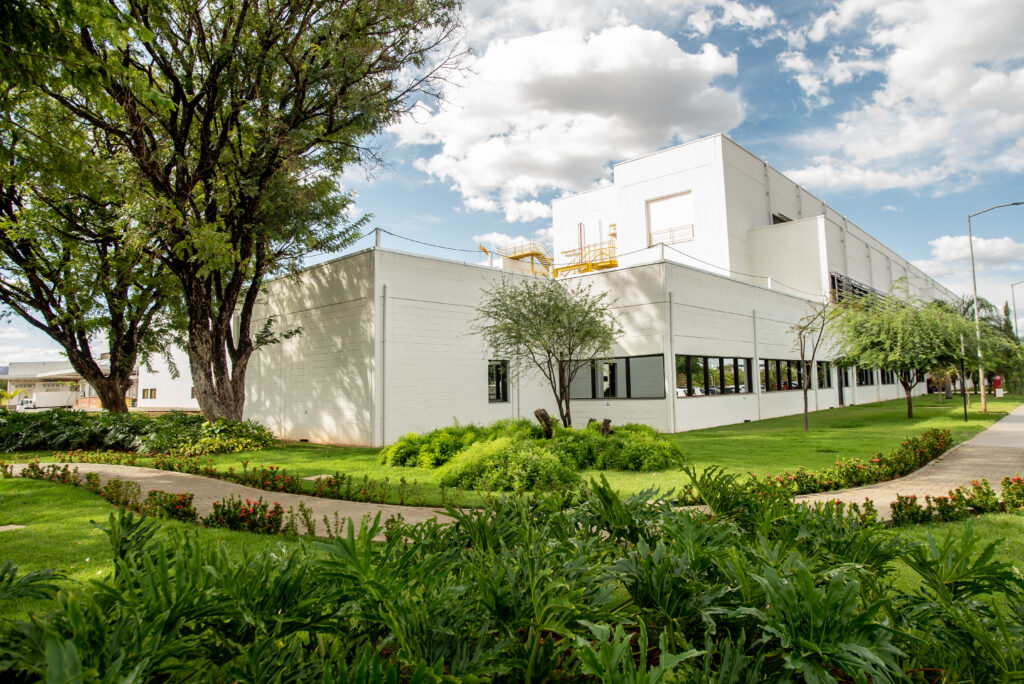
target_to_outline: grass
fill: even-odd
[[[869,457],[878,452],[889,453],[909,436],[915,436],[930,428],[944,428],[952,431],[955,444],[967,440],[1023,403],[1020,397],[989,398],[989,414],[981,414],[976,400],[965,423],[959,399],[940,401],[936,395],[915,398],[915,418],[907,420],[905,399],[836,408],[810,413],[810,432],[804,432],[802,414],[668,435],[681,449],[688,463],[699,470],[715,464],[735,473],[780,473],[802,467],[813,471],[832,466],[838,460]],[[263,451],[213,456],[212,460],[218,470],[243,469],[243,464],[279,466],[300,477],[339,473],[352,477],[357,490],[363,478],[389,481],[386,503],[434,506],[442,505],[442,493],[436,469],[384,466],[377,462],[378,449],[319,445],[300,443],[283,443]],[[582,471],[584,479],[604,475],[617,491],[629,494],[654,486],[664,491],[690,482],[682,470],[670,470],[648,473],[613,471]],[[481,499],[473,492],[457,492],[452,501],[458,505],[474,505]],[[15,454],[8,460],[27,460],[24,455]],[[404,494],[399,494],[403,477],[406,481]]]
[[[0,564],[10,558],[18,568],[18,573],[51,568],[64,572],[69,579],[58,583],[64,588],[82,587],[88,581],[109,576],[113,570],[112,556],[107,536],[90,522],[95,521],[105,525],[114,507],[99,497],[81,488],[49,482],[16,478],[0,480],[0,525],[25,525],[24,529],[0,532]],[[176,530],[194,529],[204,542],[226,544],[230,553],[255,552],[271,547],[301,543],[298,539],[265,536],[213,528],[198,528],[178,521],[158,520],[163,535]],[[48,601],[22,601],[13,606],[0,605],[0,611],[23,616],[31,611],[45,609]]]

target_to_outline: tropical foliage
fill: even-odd
[[[10,681],[227,681],[456,682],[505,681],[708,682],[805,681],[809,682],[1008,681],[1024,672],[1024,607],[1019,572],[993,558],[993,546],[981,547],[969,527],[954,536],[914,543],[837,504],[810,509],[779,498],[758,498],[720,470],[693,474],[710,514],[673,507],[669,498],[650,490],[624,500],[599,482],[568,496],[494,499],[480,511],[448,510],[452,524],[382,525],[375,519],[327,541],[236,558],[186,532],[159,538],[151,524],[121,512],[105,525],[117,569],[109,576],[56,596],[47,611],[26,621],[0,617],[0,676]],[[9,565],[0,570],[0,604],[20,596],[54,596],[56,572],[22,575]]]
[[[272,435],[266,428],[253,421],[207,421],[200,415],[175,412],[155,417],[134,413],[104,413],[93,415],[79,411],[54,409],[40,412],[0,412],[0,451],[67,450],[102,449],[124,452],[194,456],[261,449],[273,443]],[[115,457],[121,462],[123,453]]]

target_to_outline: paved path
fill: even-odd
[[[1024,474],[1024,406],[1020,406],[1012,412],[969,440],[958,445],[922,468],[902,478],[862,487],[797,497],[798,501],[817,501],[836,500],[861,503],[867,498],[871,499],[883,518],[889,518],[890,506],[897,494],[916,495],[922,499],[927,495],[935,496],[942,495],[960,485],[968,485],[973,480],[987,479],[992,487],[998,491],[1000,480],[1005,476]]]
[[[140,485],[143,495],[150,490],[160,490],[173,493],[191,492],[194,496],[194,504],[201,517],[212,511],[212,504],[232,494],[253,500],[262,498],[266,501],[280,503],[285,510],[292,506],[297,513],[299,502],[304,503],[312,510],[318,536],[328,536],[322,521],[325,514],[333,527],[335,512],[341,521],[352,520],[357,526],[364,515],[372,518],[380,511],[382,521],[401,514],[406,522],[417,523],[433,518],[444,520],[448,519],[439,508],[385,505],[338,500],[302,495],[271,492],[244,486],[222,480],[195,475],[134,466],[80,463],[71,463],[70,467],[77,468],[80,473],[97,473],[103,482],[113,479],[136,482]],[[14,464],[13,468],[16,476],[25,465]]]
[[[888,518],[890,506],[898,494],[924,496],[945,495],[950,489],[984,478],[998,491],[1001,477],[1024,473],[1024,405],[973,438],[957,446],[919,470],[903,478],[864,487],[800,496],[796,500],[811,502],[833,500],[861,503],[867,498],[872,499],[882,518]],[[335,512],[343,520],[359,521],[364,516],[374,517],[380,511],[383,520],[400,515],[408,522],[414,523],[433,518],[448,519],[439,509],[433,508],[374,504],[319,498],[311,496],[269,492],[201,476],[132,466],[77,463],[71,465],[83,473],[95,472],[105,481],[116,478],[140,483],[143,493],[156,489],[174,493],[192,492],[199,515],[210,513],[213,503],[231,494],[244,498],[277,501],[286,509],[304,502],[313,512],[318,534],[326,534],[321,521],[325,514],[333,522]],[[17,474],[24,466],[16,464],[13,468]]]

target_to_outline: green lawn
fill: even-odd
[[[105,524],[114,507],[99,497],[81,488],[49,482],[18,478],[0,480],[0,526],[16,524],[26,528],[0,532],[0,564],[9,559],[17,565],[19,574],[29,571],[52,568],[63,571],[70,579],[60,584],[66,587],[82,586],[83,582],[109,575],[113,569],[110,546],[106,535],[89,522],[94,521]],[[253,552],[272,546],[301,543],[298,539],[264,536],[250,533],[211,528],[198,528],[178,521],[160,520],[159,524],[164,531],[194,529],[205,542],[227,544],[229,551],[241,553],[243,548]],[[0,605],[0,610],[21,614],[44,605],[42,601],[27,601],[12,607]]]
[[[989,414],[981,414],[976,400],[965,423],[959,398],[940,403],[935,395],[915,398],[915,419],[907,419],[905,400],[836,408],[810,414],[810,432],[802,431],[802,414],[670,435],[691,465],[700,468],[716,464],[736,473],[780,473],[802,467],[813,470],[828,467],[840,459],[867,458],[876,452],[891,452],[903,440],[930,428],[950,428],[957,444],[980,432],[1021,404],[1019,396],[989,400]],[[277,465],[301,477],[341,472],[354,478],[356,485],[365,477],[389,482],[387,502],[435,506],[442,503],[436,470],[378,465],[377,449],[327,446],[302,443],[285,443],[257,452],[219,455],[212,459],[218,469],[242,469],[244,460],[251,465]],[[611,471],[582,471],[584,479],[604,474],[617,491],[628,493],[655,486],[665,490],[689,483],[685,474],[679,470],[646,473]],[[455,503],[470,506],[480,500],[476,493],[458,493]],[[404,495],[398,494],[402,477],[406,480]],[[22,455],[12,454],[7,460],[23,460]]]

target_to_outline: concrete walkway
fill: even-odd
[[[835,500],[851,503],[863,503],[865,497],[873,501],[882,518],[889,518],[890,504],[896,500],[896,495],[917,495],[921,500],[927,495],[933,496],[946,495],[948,491],[962,485],[969,485],[972,480],[986,479],[997,492],[1003,477],[1024,474],[1024,406],[1020,406],[1012,412],[969,440],[958,445],[917,471],[898,479],[857,488],[799,496],[796,500],[809,502]]]
[[[417,523],[433,518],[448,520],[440,509],[421,507],[373,504],[267,491],[244,486],[222,480],[195,475],[134,466],[80,463],[70,463],[71,468],[78,468],[80,473],[97,473],[104,483],[112,479],[135,482],[140,485],[143,498],[150,489],[178,493],[191,492],[194,496],[194,504],[201,517],[212,511],[213,503],[232,494],[243,499],[279,502],[286,512],[290,506],[298,513],[300,501],[312,510],[318,536],[328,536],[329,531],[325,530],[322,519],[326,515],[330,524],[334,526],[335,512],[343,523],[350,519],[357,526],[364,515],[372,518],[380,511],[382,521],[401,515],[407,523]],[[22,464],[13,464],[15,476],[26,466]]]
[[[898,494],[924,496],[944,495],[952,488],[985,478],[997,491],[1002,477],[1024,473],[1024,405],[988,428],[907,477],[869,486],[801,496],[796,500],[810,502],[836,500],[851,503],[863,503],[865,498],[871,499],[883,518],[889,518],[890,505]],[[333,525],[335,512],[342,521],[353,520],[357,524],[365,516],[374,517],[379,511],[383,520],[400,515],[408,522],[415,523],[433,518],[448,520],[442,511],[437,508],[385,505],[319,498],[311,496],[269,492],[207,477],[133,466],[78,463],[70,465],[82,473],[95,472],[105,482],[114,478],[139,483],[143,494],[154,489],[173,493],[190,492],[194,494],[194,503],[200,515],[207,515],[212,509],[212,503],[232,494],[244,498],[278,502],[286,509],[293,507],[297,512],[300,501],[312,510],[319,535],[326,535],[322,522],[324,514]],[[15,475],[26,466],[14,464]]]

